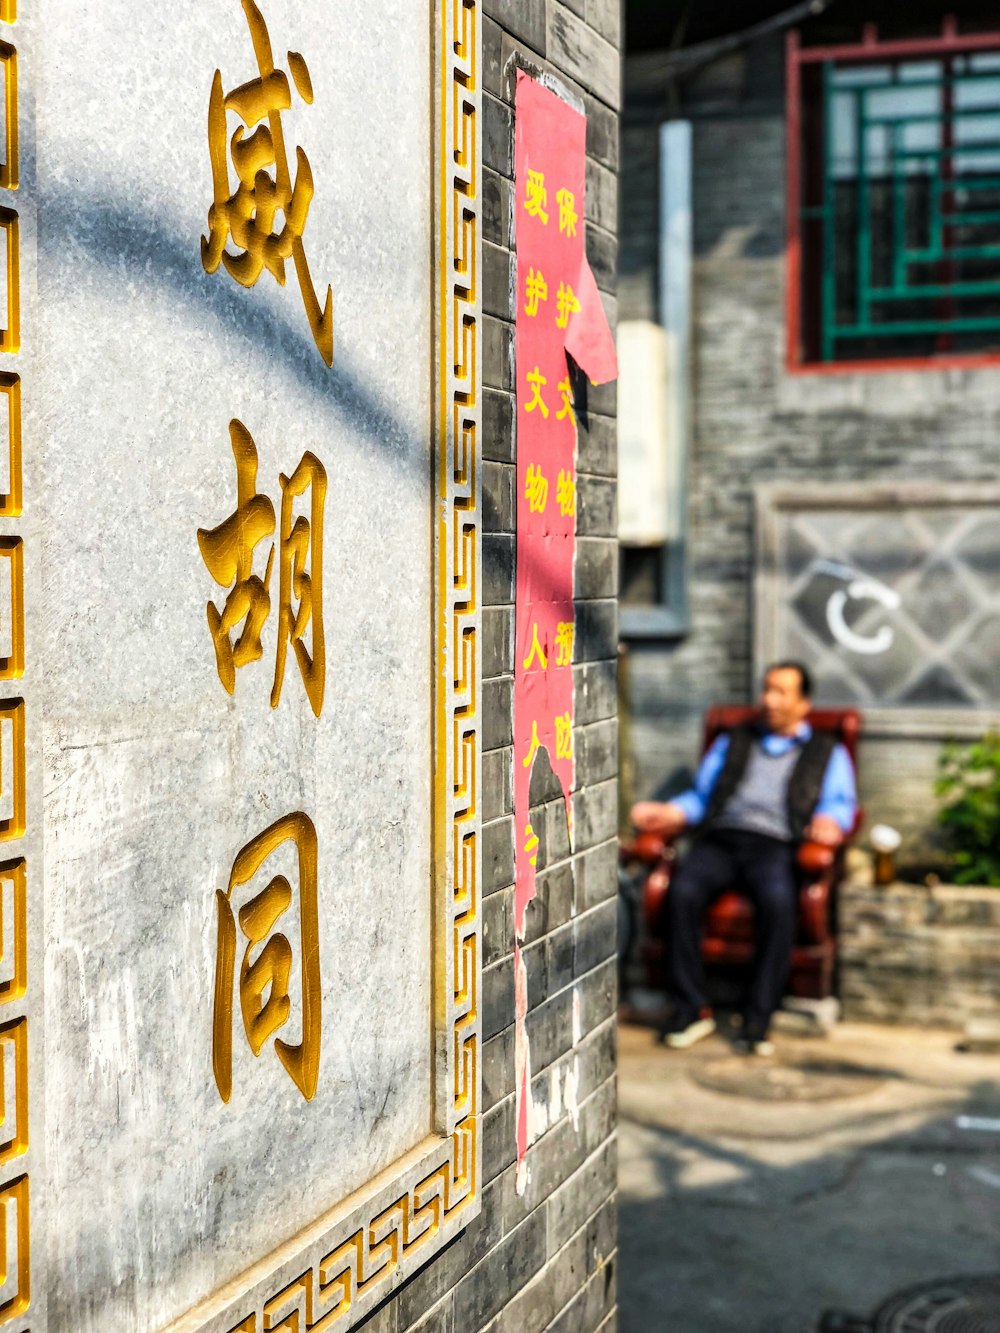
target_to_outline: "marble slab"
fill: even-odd
[[[320,302],[333,288],[333,368],[314,337],[296,263],[286,253],[284,286],[265,268],[252,288],[202,262],[214,193],[208,117],[216,69],[226,94],[262,75],[250,0],[204,0],[184,7],[24,0],[0,35],[18,48],[20,180],[0,203],[18,209],[20,233],[20,350],[0,356],[0,372],[21,376],[24,513],[0,519],[0,538],[23,539],[25,676],[8,687],[27,703],[27,832],[8,849],[28,864],[31,1181],[31,1308],[17,1307],[16,1264],[0,1293],[0,1323],[44,1333],[158,1333],[403,1158],[434,1130],[433,929],[434,342],[433,21],[413,0],[262,0],[260,12],[290,104],[244,134],[280,123],[292,174],[314,186],[300,240]],[[325,684],[319,716],[290,642],[278,706],[271,701],[280,640],[280,530],[259,541],[252,569],[271,597],[258,659],[237,668],[232,694],[220,678],[207,607],[227,605],[198,541],[238,509],[233,420],[257,447],[256,495],[267,496],[280,529],[283,482],[309,454],[326,470],[321,606],[325,630]],[[303,814],[317,834],[315,929],[301,925],[309,916],[307,873],[288,841],[231,898],[237,946],[230,988],[231,1096],[224,1101],[213,1056],[221,908],[239,852],[290,814]],[[291,945],[287,1019],[254,1056],[239,1004],[252,987],[240,975],[280,929]],[[250,945],[239,910],[278,873],[290,882],[286,913]],[[278,1057],[273,1038],[308,1045],[318,1029],[318,1072],[305,1091]],[[240,123],[231,104],[226,135]]]

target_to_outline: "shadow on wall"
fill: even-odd
[[[335,325],[335,359],[332,371],[322,361],[300,303],[290,303],[287,318],[220,272],[209,276],[202,267],[198,235],[183,235],[162,214],[140,209],[131,199],[85,196],[56,184],[47,188],[40,202],[39,235],[39,273],[65,270],[73,254],[84,250],[87,263],[101,265],[117,282],[143,290],[169,291],[181,304],[193,306],[216,321],[219,332],[240,341],[246,351],[262,363],[277,364],[295,376],[302,390],[325,404],[338,418],[366,422],[366,438],[392,455],[395,464],[408,466],[423,484],[428,473],[425,459],[404,444],[422,425],[397,418],[376,401],[351,366],[350,352],[337,346]]]

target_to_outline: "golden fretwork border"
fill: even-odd
[[[479,801],[480,783],[480,600],[481,530],[479,294],[481,96],[479,78],[480,0],[436,0],[438,123],[436,127],[436,372],[434,834],[435,933],[434,970],[435,1035],[434,1133],[372,1182],[169,1328],[174,1333],[344,1333],[477,1216],[481,1206],[480,1065],[479,987],[481,974]]]
[[[26,703],[19,693],[25,670],[24,606],[25,550],[18,520],[22,518],[21,471],[21,379],[15,368],[20,347],[20,216],[18,167],[17,30],[4,30],[0,46],[0,67],[6,111],[5,148],[0,169],[0,228],[3,232],[7,283],[6,309],[0,312],[0,351],[5,358],[0,370],[0,393],[7,396],[6,443],[10,472],[6,495],[0,495],[0,585],[5,589],[0,601],[10,628],[10,652],[0,659],[0,783],[9,802],[9,813],[0,819],[0,1122],[0,1263],[6,1276],[4,1297],[0,1302],[0,1328],[24,1327],[23,1316],[35,1314],[31,1299],[32,1283],[30,1175],[34,1165],[31,1141],[35,1131],[28,1118],[37,1109],[29,1106],[29,1031],[35,1033],[24,1010],[28,1002],[29,923],[30,886],[37,868],[21,843],[27,831],[28,776]],[[0,0],[0,21],[12,25],[16,17],[14,0]]]

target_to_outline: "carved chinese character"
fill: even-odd
[[[258,453],[251,434],[236,418],[229,425],[237,472],[237,506],[235,512],[213,529],[198,529],[198,542],[208,570],[217,583],[230,590],[221,613],[211,601],[206,609],[220,680],[230,695],[235,691],[236,670],[262,657],[262,632],[271,610],[270,582],[275,549],[271,542],[263,579],[253,572],[255,548],[275,532],[275,510],[269,497],[257,493]],[[291,477],[280,474],[282,494],[279,536],[278,642],[271,705],[277,707],[282,693],[288,645],[292,644],[311,707],[319,717],[325,693],[325,638],[322,599],[323,551],[323,520],[328,476],[320,460],[307,450]],[[294,513],[295,500],[309,493],[309,516]],[[235,644],[230,635],[243,624]]]
[[[213,1035],[213,1067],[219,1094],[227,1104],[232,1093],[232,1059],[233,997],[238,927],[245,943],[239,970],[239,997],[245,1035],[255,1058],[273,1036],[275,1054],[306,1100],[315,1096],[319,1072],[321,1028],[317,885],[318,848],[315,828],[308,816],[300,812],[286,815],[250,841],[236,857],[226,892],[216,891],[218,926]],[[293,904],[293,885],[284,873],[277,873],[234,913],[234,897],[255,879],[265,862],[283,848],[293,848],[296,854],[298,912],[297,931],[291,931],[299,951],[301,1041],[293,1045],[275,1036],[290,1020],[292,1005],[289,987],[295,944],[276,926]]]
[[[323,518],[327,479],[323,464],[310,452],[306,452],[290,479],[281,474],[282,498],[279,569],[279,626],[275,677],[271,697],[272,707],[276,707],[281,695],[288,643],[292,643],[309,700],[315,715],[320,716],[325,691],[325,639],[322,602]],[[311,493],[310,517],[293,517],[293,500],[307,491]],[[311,653],[307,649],[303,637],[311,624]]]
[[[235,419],[230,424],[230,437],[237,470],[237,506],[235,512],[214,529],[198,529],[198,542],[205,563],[217,584],[231,589],[221,613],[211,601],[207,606],[207,617],[215,649],[219,677],[228,693],[235,692],[235,670],[262,657],[261,631],[270,611],[269,584],[273,554],[272,544],[263,580],[253,573],[254,552],[258,544],[273,534],[275,527],[274,508],[269,498],[256,493],[258,457],[254,441],[243,424]],[[234,644],[229,635],[241,624],[242,629]]]
[[[314,190],[312,171],[304,150],[296,148],[296,181],[291,181],[281,117],[291,106],[291,91],[287,75],[275,67],[266,24],[254,0],[242,0],[260,75],[225,94],[219,69],[215,73],[209,103],[209,146],[215,197],[208,214],[209,235],[201,240],[202,263],[207,273],[215,273],[221,262],[233,278],[245,287],[253,287],[265,269],[284,287],[286,260],[292,258],[313,337],[327,367],[333,364],[332,290],[328,285],[324,309],[320,308],[304,249],[303,235]],[[311,105],[314,94],[306,62],[299,53],[287,53],[294,84],[302,100]],[[227,111],[242,120],[227,143]],[[232,193],[229,172],[230,159],[239,182]],[[241,252],[235,255],[225,249],[230,239]],[[275,220],[282,214],[280,229]]]

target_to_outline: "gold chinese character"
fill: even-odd
[[[528,466],[525,482],[525,496],[529,505],[529,512],[544,513],[547,504],[548,490],[548,482],[537,463]]]
[[[215,648],[218,672],[222,684],[231,695],[235,691],[235,670],[262,657],[261,630],[270,610],[268,587],[274,550],[272,544],[263,581],[253,573],[254,549],[275,531],[275,514],[270,498],[256,494],[258,458],[254,441],[243,424],[235,419],[230,422],[230,436],[237,469],[237,509],[231,516],[211,530],[198,529],[198,541],[204,561],[215,581],[223,587],[233,585],[221,614],[211,601],[207,606],[207,617]],[[243,621],[243,628],[234,645],[230,634]]]
[[[576,424],[575,414],[573,409],[572,392],[568,376],[559,382],[557,386],[561,396],[561,406],[557,413],[557,420],[562,420],[568,416],[572,424]]]
[[[557,193],[556,197],[559,208],[559,231],[569,236],[576,236],[578,216],[575,210],[575,197],[574,193],[562,187]]]
[[[534,833],[532,825],[529,822],[525,827],[525,837],[524,850],[528,857],[529,864],[534,867],[537,863],[537,851],[539,844],[539,837]]]
[[[270,498],[256,493],[258,458],[256,446],[245,426],[235,418],[230,424],[230,434],[237,467],[237,511],[213,530],[198,529],[198,541],[205,563],[216,582],[225,587],[233,585],[221,613],[211,601],[207,606],[207,617],[215,649],[219,677],[229,694],[234,693],[236,669],[262,657],[261,631],[272,607],[269,589],[275,544],[270,547],[263,581],[253,573],[254,549],[275,531],[275,514]],[[311,706],[318,717],[322,709],[325,686],[325,641],[322,602],[323,518],[327,481],[324,466],[310,451],[305,453],[290,479],[281,473],[282,501],[279,541],[279,617],[275,675],[271,693],[271,707],[277,707],[282,691],[288,644],[292,644]],[[308,490],[311,494],[309,517],[294,514],[294,501]],[[243,621],[243,628],[234,645],[229,635]],[[311,654],[303,639],[311,625]]]
[[[543,671],[547,669],[547,658],[538,636],[537,622],[532,623],[532,644],[528,655],[523,662],[524,670],[530,670],[533,663],[537,658]]]
[[[277,707],[281,695],[288,643],[292,644],[310,703],[316,716],[321,713],[325,687],[325,640],[322,603],[323,513],[327,484],[327,474],[321,462],[310,452],[306,452],[290,479],[281,473],[282,498],[279,569],[279,624],[275,678],[271,695],[271,706]],[[310,517],[298,516],[293,520],[294,498],[311,491]],[[302,637],[312,621],[312,654],[307,651]]]
[[[555,747],[557,759],[571,759],[573,754],[572,721],[570,712],[555,717],[556,737]]]
[[[525,768],[530,768],[531,765],[540,746],[537,721],[532,721],[532,730],[529,747],[529,751],[522,763]]]
[[[565,666],[571,664],[574,650],[575,627],[573,622],[558,622],[555,640],[555,646],[557,655],[556,664],[560,666]]]
[[[525,294],[526,298],[525,307],[526,315],[533,317],[537,316],[540,302],[547,301],[547,285],[541,271],[530,267],[526,281]]]
[[[251,288],[266,268],[281,286],[286,285],[285,260],[292,258],[313,337],[327,367],[333,364],[332,289],[328,287],[322,311],[309,272],[302,238],[314,189],[312,170],[303,149],[296,147],[296,178],[292,185],[280,114],[292,107],[288,75],[274,67],[271,43],[264,20],[254,0],[242,0],[260,76],[224,94],[220,70],[216,70],[210,97],[208,127],[215,200],[208,212],[209,237],[201,237],[202,262],[207,273],[215,273],[221,262],[236,282]],[[314,99],[307,63],[299,53],[288,52],[289,66],[297,91],[307,105]],[[227,112],[232,112],[242,120],[227,144]],[[239,183],[231,194],[227,148]],[[235,256],[225,249],[229,238],[243,252]],[[275,218],[280,211],[284,224],[276,231]],[[247,128],[255,132],[244,138]]]
[[[528,170],[526,185],[526,195],[524,206],[529,215],[538,217],[545,226],[548,222],[547,203],[547,190],[545,186],[543,172]]]
[[[288,1022],[292,1006],[288,988],[294,956],[293,946],[286,935],[274,929],[293,901],[292,885],[284,873],[275,874],[264,887],[234,913],[233,892],[251,883],[268,857],[286,845],[295,848],[297,859],[299,937],[301,982],[301,1042],[292,1045],[276,1037],[273,1047],[280,1061],[306,1100],[314,1097],[319,1074],[321,1027],[317,885],[318,850],[315,827],[309,817],[300,811],[283,817],[249,842],[237,855],[226,892],[216,891],[218,930],[213,1029],[213,1070],[220,1095],[227,1104],[232,1093],[232,1057],[233,993],[238,924],[246,943],[239,971],[240,1004],[246,1037],[254,1056],[259,1056],[266,1042]]]
[[[549,410],[541,395],[541,388],[547,384],[547,378],[542,375],[537,365],[534,370],[528,373],[526,378],[533,391],[531,400],[526,405],[525,411],[532,412],[536,407],[540,409],[543,418],[548,418]]]
[[[571,516],[576,514],[576,487],[574,479],[567,470],[563,469],[558,473],[556,498],[563,516]]]
[[[560,282],[557,294],[557,317],[556,321],[557,327],[564,329],[568,327],[569,319],[572,314],[580,311],[581,307],[579,300],[569,285]]]

